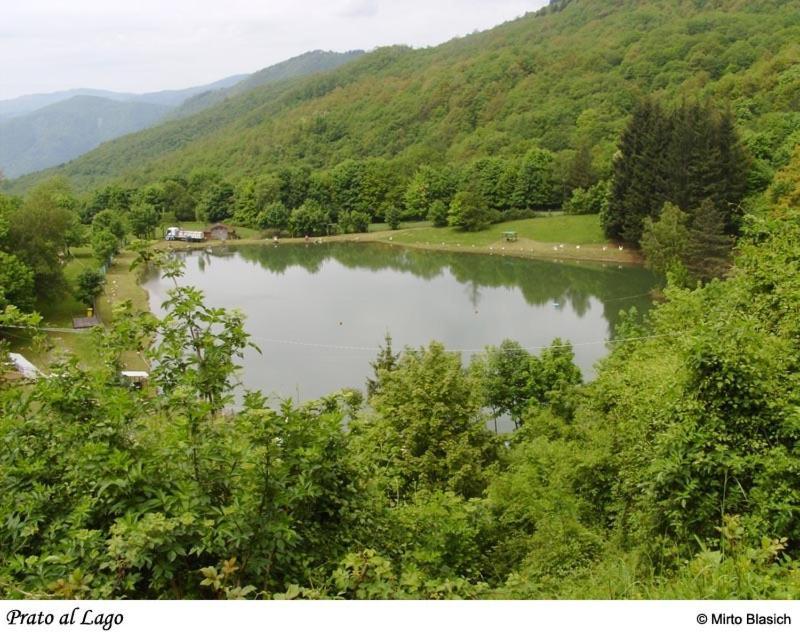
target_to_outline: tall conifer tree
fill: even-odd
[[[725,231],[726,221],[726,214],[715,205],[711,199],[705,199],[694,214],[690,229],[686,263],[687,268],[691,276],[700,281],[704,282],[722,276],[728,267],[733,240]]]
[[[588,189],[597,181],[597,177],[593,169],[591,147],[585,142],[580,145],[568,167],[567,184],[571,191],[579,188]]]
[[[651,215],[656,209],[654,201],[654,186],[658,181],[659,148],[662,146],[664,121],[662,109],[655,101],[648,99],[642,102],[634,113],[630,123],[623,133],[619,150],[614,162],[614,179],[608,212],[604,217],[604,225],[607,236],[637,243],[640,237],[644,218]]]

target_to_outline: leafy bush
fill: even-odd
[[[286,230],[289,226],[290,212],[281,202],[273,202],[266,207],[257,217],[257,224],[259,228],[264,229]]]
[[[110,230],[102,229],[93,233],[90,241],[93,255],[99,263],[106,265],[110,264],[119,251],[119,240]]]
[[[400,211],[396,206],[390,206],[384,210],[384,220],[388,225],[390,229],[395,230],[399,228],[401,219],[401,215]]]
[[[573,191],[572,195],[565,205],[565,213],[578,215],[599,214],[608,206],[608,199],[609,183],[604,181],[600,181],[587,189],[577,188]]]
[[[34,272],[15,256],[4,252],[0,252],[0,309],[8,305],[13,305],[22,311],[29,311],[33,309],[35,299],[34,288]]]
[[[75,295],[77,299],[88,306],[94,306],[96,298],[101,294],[105,284],[105,276],[103,272],[90,268],[86,268],[77,277]]]
[[[431,206],[428,217],[435,227],[445,227],[448,223],[448,209],[444,202],[437,200]]]
[[[298,208],[292,211],[289,220],[289,229],[293,237],[304,236],[318,236],[328,234],[329,225],[331,222],[330,218],[318,203],[308,200]]]
[[[449,208],[448,223],[453,226],[465,231],[475,231],[480,230],[489,226],[493,220],[493,216],[485,201],[480,195],[473,191],[459,191],[454,197]]]
[[[340,213],[338,223],[339,231],[343,233],[360,233],[367,232],[371,218],[368,214],[351,211]]]

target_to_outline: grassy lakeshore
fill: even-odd
[[[567,259],[581,261],[599,261],[621,263],[641,263],[641,255],[636,251],[605,242],[598,215],[578,216],[554,215],[549,216],[504,222],[477,232],[463,232],[450,227],[401,229],[386,234],[379,240],[399,245],[434,250],[491,254],[502,254],[535,259]],[[505,241],[504,232],[517,232],[518,241],[513,242]]]
[[[486,254],[503,254],[532,259],[566,259],[577,261],[611,262],[625,264],[638,264],[643,262],[639,251],[605,242],[598,215],[575,216],[563,215],[546,216],[500,223],[478,232],[460,231],[451,227],[435,228],[428,222],[412,222],[404,224],[397,230],[390,230],[383,224],[372,225],[369,232],[308,239],[313,242],[375,242],[426,250]],[[273,242],[272,238],[259,236],[255,230],[237,228],[241,239],[224,241],[207,241],[200,244],[159,241],[156,248],[176,251],[196,250],[200,247],[247,245]],[[306,238],[282,238],[278,241],[283,244],[306,244]],[[515,242],[504,241],[503,232],[515,231],[519,239]]]

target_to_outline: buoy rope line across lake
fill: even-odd
[[[639,341],[668,337],[681,336],[683,332],[676,333],[664,333],[617,339],[609,339],[576,343],[566,343],[559,345],[551,345],[527,347],[520,348],[528,352],[602,345]],[[254,339],[257,342],[281,345],[289,345],[314,348],[372,352],[378,352],[383,348],[375,346],[361,346],[315,343],[291,340],[273,339],[263,337]],[[458,353],[477,353],[485,351],[486,346],[481,348],[460,349],[454,348],[445,348],[445,352]]]
[[[683,335],[683,331],[676,333],[662,333],[654,335],[648,335],[618,339],[609,339],[576,343],[567,343],[559,345],[553,345],[526,347],[520,348],[528,352],[558,349],[583,347],[648,340]],[[369,352],[379,352],[382,347],[374,346],[363,346],[332,344],[327,344],[261,337],[252,340],[259,342],[281,345],[290,345],[303,347],[338,350]],[[27,326],[3,326],[4,329],[42,330],[52,332],[66,332],[73,333],[86,331],[72,329],[44,328],[31,328]],[[460,353],[474,353],[483,352],[487,346],[467,349],[446,348],[445,352]]]
[[[650,296],[651,292],[646,292],[639,294],[613,298],[599,299],[600,302],[604,303],[614,301],[620,301]]]

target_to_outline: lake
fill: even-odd
[[[375,244],[329,243],[318,245],[258,245],[207,249],[179,254],[187,264],[182,283],[202,289],[209,305],[242,310],[247,317],[246,328],[263,354],[251,350],[244,358],[241,379],[246,388],[262,390],[265,394],[311,400],[345,387],[363,388],[372,371],[370,365],[387,334],[391,334],[395,347],[425,345],[438,339],[450,349],[463,351],[465,361],[488,345],[499,345],[504,338],[514,339],[535,353],[558,337],[573,342],[577,362],[587,379],[594,377],[593,365],[608,352],[604,341],[613,337],[620,310],[635,307],[643,313],[652,305],[647,293],[656,285],[655,277],[643,268],[612,264],[560,263],[499,256],[422,251]],[[153,311],[162,316],[161,306],[171,283],[152,276],[144,282]]]

